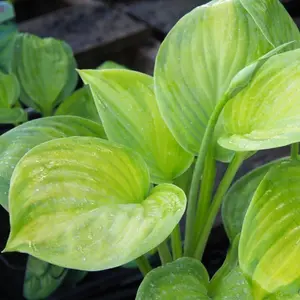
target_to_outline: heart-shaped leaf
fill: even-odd
[[[17,124],[21,123],[26,122],[28,117],[26,112],[21,108],[17,107],[13,108],[0,108],[0,124]],[[1,149],[1,145],[0,147]]]
[[[90,271],[107,269],[122,265],[140,256],[156,247],[168,237],[183,215],[186,204],[186,196],[182,190],[172,184],[164,184],[157,186],[149,193],[150,183],[148,169],[145,163],[137,153],[127,148],[98,138],[86,137],[69,137],[50,141],[37,146],[30,151],[20,160],[13,173],[9,197],[11,233],[5,250],[25,252],[51,263],[69,268]]]
[[[167,127],[161,116],[156,103],[153,88],[153,78],[144,74],[127,70],[105,70],[101,71],[89,70],[80,71],[81,77],[85,83],[90,85],[102,122],[109,140],[128,146],[142,155],[149,168],[152,182],[156,183],[165,182],[172,182],[172,180],[182,174],[191,164],[194,156],[185,151],[176,141]]]
[[[23,290],[23,294],[26,299],[30,300],[34,300],[45,299],[49,296],[60,286],[64,279],[67,274],[68,270],[48,263],[31,256],[29,256],[27,263],[24,283]]]
[[[76,91],[70,96],[63,101],[58,108],[55,113],[55,115],[72,115],[81,117],[89,119],[96,122],[101,122],[98,112],[93,99],[92,95],[88,86],[84,86],[84,87]]]
[[[300,140],[300,109],[298,103],[298,99],[300,79],[300,50],[294,50],[271,57],[258,71],[247,88],[246,88],[226,104],[223,115],[225,134],[219,139],[219,143],[225,148],[237,151],[249,151],[272,148],[283,146]]]
[[[270,169],[275,164],[279,161],[274,161],[258,168],[250,172],[244,176],[234,183],[225,196],[223,201],[222,208],[222,217],[225,229],[229,239],[233,242],[234,238],[241,232],[244,218],[253,196],[259,184]]]
[[[272,36],[272,43],[266,38],[265,34],[257,24],[257,19],[264,18],[265,11],[256,11],[255,17],[247,12],[239,0],[220,0],[211,2],[195,9],[180,20],[170,32],[160,48],[155,65],[155,91],[160,111],[168,126],[175,137],[184,148],[193,153],[198,153],[208,121],[218,101],[223,97],[229,86],[231,81],[238,72],[278,45],[299,39],[299,34],[287,13],[281,6],[276,10],[277,20],[284,28],[279,31],[278,36]],[[273,6],[275,1],[259,0],[266,7],[266,11]],[[221,151],[217,151],[219,159],[226,160],[230,159],[231,155],[225,154]],[[268,26],[272,31],[278,29],[272,21]],[[291,45],[288,49],[295,47]]]
[[[75,70],[76,64],[71,48],[64,42],[51,38],[40,38],[36,36],[27,34],[20,34],[16,41],[15,51],[13,63],[14,65],[13,69],[19,81],[21,88],[21,99],[27,106],[32,107],[46,116],[52,115],[53,110],[55,106],[72,93],[77,83],[77,75]]]
[[[137,293],[136,300],[172,300],[176,299],[185,300],[202,300],[210,299],[207,295],[207,290],[209,282],[209,277],[205,268],[200,261],[190,258],[180,258],[180,259],[161,267],[156,268],[147,274],[139,288]]]
[[[96,123],[82,118],[70,116],[58,116],[56,117],[50,117],[31,121],[17,127],[0,136],[0,154],[1,158],[0,163],[0,203],[4,208],[8,209],[8,193],[11,176],[16,165],[21,158],[31,149],[37,145],[53,139],[61,138],[71,136],[85,136],[106,137],[102,126]]]
[[[280,290],[284,290],[291,294],[297,294],[300,288],[300,269],[297,264],[300,260],[300,193],[299,188],[300,172],[300,162],[296,161],[285,161],[275,166],[269,171],[260,184],[256,191],[246,214],[241,235],[239,250],[239,258],[240,266],[243,271],[252,281],[254,289],[254,295],[257,299],[261,299],[269,293],[274,293]]]
[[[14,74],[5,74],[1,72],[0,73],[0,108],[10,108],[14,105],[15,105],[20,95],[20,89],[18,81]]]

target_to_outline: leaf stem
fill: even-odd
[[[172,261],[172,257],[167,244],[166,240],[163,242],[157,247],[160,258],[162,265],[164,265]]]
[[[181,238],[180,227],[178,223],[177,225],[174,229],[171,235],[171,242],[172,250],[173,260],[175,260],[181,257],[182,257],[182,245]]]
[[[142,255],[142,256],[136,259],[136,262],[139,269],[143,275],[144,276],[146,276],[148,272],[149,273],[152,269],[152,268],[148,260],[145,255]]]
[[[197,209],[195,227],[195,240],[194,238],[195,243],[199,238],[204,227],[206,219],[211,202],[212,194],[214,186],[214,182],[216,174],[216,162],[214,156],[214,150],[211,146],[207,154],[205,162],[203,174],[201,182],[200,193],[198,201],[198,205]],[[194,243],[193,251],[195,251],[195,245]]]
[[[297,160],[298,159],[299,149],[299,143],[295,143],[291,145],[291,159]]]
[[[193,256],[193,250],[194,228],[195,224],[196,214],[198,195],[198,185],[200,181],[202,175],[205,158],[210,144],[212,140],[214,129],[218,120],[220,114],[228,99],[227,93],[219,102],[215,108],[210,118],[205,131],[201,144],[193,175],[192,180],[191,187],[189,193],[187,209],[186,224],[185,233],[184,256]]]
[[[248,153],[249,152],[237,152],[229,165],[225,174],[217,190],[211,205],[206,222],[199,240],[198,239],[196,250],[194,254],[194,257],[202,260],[202,258],[208,238],[219,210],[221,204],[224,196],[231,184],[233,179],[234,179],[235,175]]]

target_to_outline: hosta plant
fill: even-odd
[[[55,116],[32,121],[18,127],[0,137],[0,202],[9,210],[11,230],[5,252],[16,251],[23,252],[54,265],[52,271],[64,276],[62,267],[87,271],[99,271],[116,267],[135,260],[145,277],[137,293],[136,300],[163,299],[240,299],[259,300],[300,299],[300,198],[299,194],[300,164],[298,153],[300,138],[300,36],[297,28],[278,0],[214,0],[206,5],[196,8],[179,21],[164,40],[157,55],[153,77],[125,69],[93,70],[78,70],[80,76],[90,90],[101,122],[88,120],[77,116]],[[231,243],[227,258],[218,272],[211,279],[201,262],[207,241],[221,205],[224,225]],[[243,162],[258,151],[291,145],[291,155],[258,168],[247,174],[232,185],[232,181]],[[214,192],[217,160],[228,163],[227,171]],[[152,270],[146,254],[157,248],[163,266]],[[45,114],[60,98],[61,92],[49,95]],[[25,98],[38,107],[35,95],[23,90]],[[184,235],[180,234],[180,221],[186,211]],[[23,70],[20,74],[27,80],[30,74]],[[26,49],[24,41],[20,40],[20,49]],[[17,59],[15,69],[19,68]]]

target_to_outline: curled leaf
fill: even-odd
[[[8,194],[11,176],[16,165],[23,156],[31,149],[37,145],[53,139],[61,138],[71,136],[91,136],[106,137],[102,125],[78,117],[68,116],[58,116],[34,120],[26,123],[15,128],[0,136],[0,154],[1,158],[0,163],[0,203],[4,208],[8,209]]]
[[[0,108],[10,108],[14,105],[15,105],[19,97],[20,93],[20,89],[18,81],[14,74],[5,74],[0,72]]]
[[[300,140],[300,123],[298,99],[300,79],[300,49],[279,54],[270,58],[258,71],[248,86],[225,105],[223,116],[225,134],[218,140],[222,147],[237,151],[251,151],[279,147],[293,143]]]
[[[150,76],[137,72],[126,70],[105,70],[101,71],[89,70],[82,70],[80,74],[84,82],[90,85],[104,128],[109,140],[128,146],[143,156],[149,168],[152,182],[156,183],[165,182],[172,182],[173,179],[185,172],[191,164],[193,159],[193,155],[185,151],[177,142],[172,135],[162,118],[158,109],[153,89],[153,80]]]
[[[145,163],[139,155],[129,149],[98,138],[86,137],[69,137],[50,141],[35,147],[22,158],[15,169],[11,181],[9,200],[11,232],[5,251],[14,251],[25,252],[56,265],[74,269],[91,271],[107,269],[122,265],[153,249],[168,237],[183,215],[186,204],[186,196],[182,190],[172,184],[160,184],[149,192],[150,183],[148,169]]]

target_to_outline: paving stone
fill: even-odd
[[[124,7],[125,11],[136,17],[137,19],[142,20],[153,27],[157,30],[165,34],[167,34],[179,19],[194,8],[200,5],[210,2],[206,0],[146,0],[142,1],[137,1],[130,3]]]
[[[74,5],[19,24],[20,31],[32,33],[42,37],[52,37],[64,40],[71,45],[79,63],[85,67],[95,67],[94,61],[99,59],[104,53],[117,52],[125,48],[139,44],[146,40],[150,35],[151,31],[147,26],[140,22],[134,20],[120,11],[111,9],[101,2],[88,2],[82,4]]]

